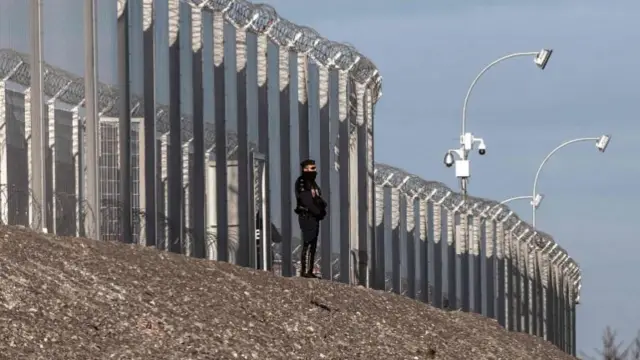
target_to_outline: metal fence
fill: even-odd
[[[16,22],[30,24],[31,32],[25,39],[21,31],[11,35],[17,39],[0,53],[0,220],[6,224],[17,224],[59,234],[132,242],[192,256],[226,261],[292,276],[296,273],[301,238],[293,212],[293,182],[302,159],[315,158],[321,170],[319,182],[330,202],[329,216],[322,222],[318,268],[323,278],[394,291],[444,308],[478,312],[497,319],[504,327],[545,337],[567,351],[575,351],[575,309],[579,296],[579,266],[547,235],[532,229],[505,207],[485,199],[463,198],[440,183],[428,182],[386,165],[374,165],[373,140],[373,109],[381,94],[381,78],[373,63],[349,45],[326,40],[315,31],[282,19],[269,5],[255,5],[242,0],[120,0],[100,10],[102,27],[97,27],[97,3],[87,0],[83,11],[64,20],[83,22],[85,60],[93,57],[117,70],[117,81],[95,69],[89,60],[76,74],[48,64],[47,41],[55,42],[56,52],[77,52],[67,40],[46,37],[47,0],[10,1],[30,17]],[[115,47],[98,52],[98,43],[117,43]],[[36,44],[25,51],[24,41]]]
[[[380,280],[372,286],[409,296],[442,308],[474,312],[495,319],[508,330],[524,332],[545,338],[568,352],[575,353],[576,335],[576,306],[579,302],[580,284],[580,269],[563,248],[548,235],[531,227],[506,206],[492,200],[464,196],[451,190],[441,183],[425,180],[392,166],[377,164],[375,169],[376,211],[373,278]]]

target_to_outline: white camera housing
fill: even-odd
[[[485,155],[486,153],[486,146],[484,142],[484,141],[481,140],[479,146],[478,145],[478,150],[480,155]]]
[[[453,166],[454,162],[454,158],[451,152],[447,152],[445,155],[444,159],[444,163],[446,167],[450,167]]]

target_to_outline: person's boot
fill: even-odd
[[[308,254],[307,256],[308,250],[308,246],[303,246],[302,249],[301,253],[300,276],[303,277],[307,277],[307,260]]]
[[[321,278],[313,273],[315,262],[315,250],[316,250],[314,246],[310,246],[310,247],[307,253],[307,257],[306,262],[308,265],[308,269],[305,277],[310,278],[314,278],[318,279]]]

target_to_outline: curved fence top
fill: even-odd
[[[350,44],[331,41],[323,37],[313,29],[305,26],[298,25],[281,17],[274,8],[266,4],[254,4],[245,0],[186,0],[195,7],[203,7],[215,12],[221,12],[229,22],[238,28],[246,29],[258,34],[265,34],[275,43],[282,47],[287,47],[292,51],[309,55],[317,64],[327,68],[337,69],[348,72],[351,78],[356,82],[371,88],[374,103],[382,96],[382,78],[377,67],[370,60],[360,53]]]
[[[85,89],[84,78],[48,64],[44,62],[43,91],[49,98],[56,97],[57,100],[72,106],[83,106],[85,99]],[[30,86],[31,77],[30,68],[30,56],[11,49],[0,49],[0,80],[9,80],[26,87]],[[118,105],[119,97],[119,91],[117,87],[103,83],[97,83],[98,99],[98,110],[101,116],[112,117],[118,117],[119,111]],[[157,128],[158,132],[164,133],[169,131],[169,105],[156,105]],[[132,94],[131,101],[132,117],[137,118],[144,116],[143,97]],[[192,121],[185,116],[182,120],[182,128],[185,141],[192,137]],[[213,124],[205,122],[205,143],[213,143]]]
[[[381,97],[382,78],[374,64],[348,44],[333,42],[322,37],[314,30],[308,27],[300,26],[280,17],[272,6],[261,4],[253,4],[244,0],[184,0],[194,7],[198,8],[205,7],[211,11],[223,13],[228,22],[237,27],[261,34],[266,34],[276,45],[288,47],[291,51],[308,54],[318,65],[346,71],[354,81],[371,88],[374,103]],[[83,104],[85,97],[84,78],[44,63],[44,93],[72,106]],[[26,87],[30,86],[30,56],[10,49],[0,49],[0,79],[10,80]],[[99,112],[104,116],[117,117],[119,112],[118,105],[119,91],[115,86],[99,83],[97,87]],[[168,131],[169,117],[168,105],[157,105],[158,132]],[[131,94],[132,117],[143,117],[143,97]],[[192,122],[185,119],[183,123],[183,129],[189,139],[192,130]],[[213,132],[207,132],[206,137]]]
[[[393,166],[382,164],[376,164],[374,172],[374,180],[377,185],[395,188],[410,197],[425,199],[430,199],[435,202],[442,202],[443,206],[450,210],[459,207],[459,212],[467,212],[479,217],[494,219],[498,222],[503,222],[506,230],[518,235],[524,235],[523,240],[535,245],[541,250],[546,248],[551,258],[561,255],[568,255],[567,251],[555,242],[550,235],[535,229],[529,224],[521,219],[507,206],[493,200],[469,196],[465,200],[461,194],[454,191],[442,183],[434,181],[428,181]],[[565,264],[565,269],[570,270],[575,267],[580,272],[579,266],[570,256]],[[574,285],[576,295],[579,295],[580,281]]]

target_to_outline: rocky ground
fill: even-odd
[[[466,359],[470,360],[493,359],[516,360],[574,359],[543,340],[526,335],[506,332],[495,322],[473,314],[443,311],[401,296],[318,280],[280,278],[267,273],[248,270],[228,264],[188,258],[141,247],[82,239],[58,238],[36,234],[18,228],[0,227],[0,359],[82,359],[310,359]]]

